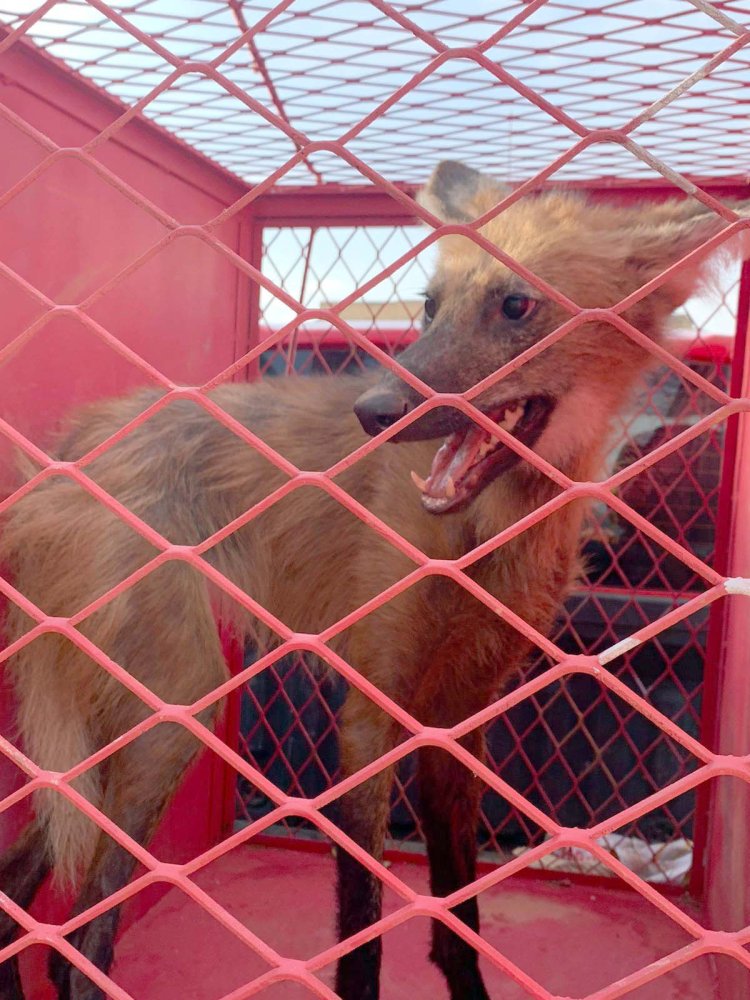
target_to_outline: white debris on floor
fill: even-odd
[[[648,842],[640,838],[617,834],[611,834],[598,838],[596,842],[621,863],[648,882],[675,885],[680,885],[686,882],[692,868],[693,852],[693,842],[684,838],[680,838],[667,842]],[[585,850],[577,847],[566,847],[557,850],[534,863],[529,867],[547,870],[581,874],[611,876],[611,870]],[[518,857],[528,849],[522,847],[514,850],[513,855]]]

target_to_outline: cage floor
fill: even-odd
[[[631,891],[517,877],[481,896],[483,935],[554,994],[579,998],[682,947],[689,939],[679,927]],[[112,977],[136,1000],[216,1000],[268,968],[219,923],[177,889],[172,889],[120,938]],[[333,862],[331,856],[266,847],[242,847],[219,860],[197,876],[196,882],[233,916],[283,954],[304,960],[334,942]],[[417,918],[385,935],[382,1000],[435,1000],[447,995],[439,974],[428,961],[428,920]],[[703,957],[627,994],[629,1000],[718,1000],[711,963]],[[492,1000],[521,1000],[529,995],[494,967],[483,964]],[[398,862],[393,870],[410,885],[426,892],[428,875],[423,864]],[[298,984],[283,983],[262,991],[263,1000],[299,1000],[313,995]],[[398,899],[385,892],[387,913],[398,907]],[[330,984],[333,968],[326,968],[321,977]]]

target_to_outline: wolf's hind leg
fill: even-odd
[[[37,821],[31,821],[23,831],[17,841],[0,857],[0,886],[3,892],[24,909],[29,906],[50,869],[44,830]],[[15,956],[0,964],[0,1000],[23,1000],[24,996],[18,968],[18,960]],[[4,948],[14,940],[19,926],[4,910],[0,909],[0,949]]]
[[[127,834],[140,844],[148,844],[174,791],[200,747],[198,741],[180,725],[163,722],[119,751],[111,760],[103,811]],[[137,864],[135,856],[103,832],[99,838],[93,862],[88,871],[73,910],[75,916],[127,885]],[[115,937],[120,917],[120,906],[113,906],[68,936],[68,940],[99,969],[107,973],[113,961]],[[50,963],[50,977],[57,987],[60,1000],[104,1000],[105,994],[76,967],[54,951]]]

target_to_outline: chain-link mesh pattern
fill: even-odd
[[[286,473],[290,482],[263,501],[264,507],[300,484],[324,489],[358,518],[365,514],[334,480],[337,472],[384,442],[374,440],[321,474],[299,471],[250,432],[234,425],[210,397],[210,389],[242,372],[292,368],[305,354],[325,367],[329,324],[339,339],[336,369],[371,358],[398,372],[392,353],[414,333],[411,312],[387,331],[388,318],[347,316],[346,310],[435,244],[432,230],[389,250],[369,232],[373,260],[368,274],[348,273],[352,288],[326,290],[326,271],[304,266],[297,285],[278,263],[269,271],[274,235],[270,230],[265,261],[226,246],[220,225],[250,206],[258,207],[276,181],[369,180],[407,215],[430,221],[398,183],[422,180],[428,160],[478,148],[478,161],[500,174],[530,178],[517,195],[552,177],[588,181],[604,175],[635,179],[651,177],[694,195],[731,223],[722,240],[746,226],[706,188],[696,190],[684,174],[728,178],[740,172],[749,33],[739,5],[688,0],[644,13],[638,3],[610,4],[593,14],[544,0],[498,7],[491,16],[469,16],[444,4],[246,5],[204,0],[179,13],[160,4],[50,3],[0,8],[9,29],[0,42],[0,57],[32,39],[125,102],[95,137],[68,149],[1,106],[0,114],[39,147],[38,161],[0,197],[0,206],[21,197],[50,166],[66,158],[84,164],[167,231],[106,280],[110,289],[183,235],[195,236],[262,290],[263,316],[248,351],[200,387],[179,385],[92,317],[85,302],[63,305],[4,262],[2,276],[32,300],[40,315],[0,350],[2,365],[53,316],[72,315],[100,342],[165,391],[163,397],[87,456],[59,463],[5,419],[0,432],[41,468],[1,505],[5,510],[50,476],[68,476],[152,545],[157,553],[146,565],[69,618],[52,618],[2,578],[0,591],[30,618],[30,631],[0,653],[1,661],[50,630],[72,642],[144,703],[152,713],[126,737],[130,740],[164,721],[183,725],[264,799],[263,814],[187,865],[167,865],[134,841],[70,786],[74,778],[117,751],[111,744],[62,775],[43,771],[4,735],[0,750],[29,780],[1,803],[5,810],[40,788],[53,787],[134,855],[147,871],[124,889],[59,926],[40,923],[4,896],[0,904],[24,928],[20,939],[0,952],[0,961],[36,943],[50,944],[117,1000],[128,996],[64,940],[72,930],[156,881],[171,881],[272,966],[238,997],[282,979],[299,982],[317,996],[334,997],[317,970],[359,943],[359,934],[302,963],[282,956],[219,907],[189,876],[224,852],[291,818],[309,823],[372,870],[404,903],[376,926],[383,933],[414,915],[437,917],[537,998],[551,994],[461,923],[449,907],[560,851],[576,852],[632,887],[692,937],[687,947],[596,992],[596,1000],[611,1000],[702,954],[721,953],[750,968],[748,928],[729,933],[711,932],[623,864],[610,838],[617,830],[665,841],[691,833],[692,792],[722,774],[747,781],[746,760],[714,753],[697,732],[706,615],[715,604],[750,596],[749,580],[729,580],[711,566],[721,431],[729,417],[750,410],[750,398],[729,392],[726,360],[678,361],[621,318],[634,296],[600,313],[665,364],[615,445],[611,474],[599,483],[574,483],[539,458],[528,459],[561,487],[560,495],[529,518],[537,522],[574,497],[590,497],[597,505],[589,539],[589,587],[572,599],[562,631],[548,640],[503,607],[497,611],[532,641],[543,657],[510,693],[450,730],[427,729],[361,677],[326,645],[348,622],[338,622],[316,636],[297,636],[203,560],[215,536],[196,546],[175,546],[108,494],[86,472],[94,457],[176,398],[191,399]],[[339,831],[325,811],[345,791],[424,744],[440,746],[481,777],[493,797],[485,812],[484,846],[534,845],[444,900],[418,894]],[[184,560],[278,634],[282,644],[193,706],[167,705],[85,637],[79,625],[167,559]],[[142,112],[234,172],[259,182],[219,216],[190,227],[125,182],[97,154]],[[285,777],[231,749],[195,719],[202,707],[258,678],[284,674],[302,650],[325,661],[334,673],[295,701],[274,681],[245,710],[245,742],[251,758],[253,733],[263,728]],[[334,731],[335,677],[358,687],[403,726],[407,740],[348,779],[338,781],[326,760]],[[465,571],[478,552],[440,567],[381,523],[378,528],[416,564],[411,575],[354,614],[359,617],[423,575],[439,571],[470,590]],[[481,723],[491,723],[496,770],[481,764],[457,741]],[[292,733],[273,729],[274,706],[281,704],[300,722],[301,758],[289,749]],[[536,757],[528,750],[530,729],[547,737],[556,752]],[[586,321],[584,310],[557,296],[571,317],[552,339]],[[407,832],[413,820],[405,774],[398,806]],[[348,233],[329,228],[324,236],[344,260]],[[587,773],[573,774],[567,764],[583,755],[597,758]],[[453,404],[475,415],[476,386]],[[470,224],[460,230],[495,256]],[[659,414],[658,426],[636,425],[649,411]],[[302,259],[313,238],[295,233]],[[430,398],[406,419],[414,419],[436,402]],[[221,536],[258,513],[251,508]],[[498,545],[520,528],[512,526],[493,541]],[[288,313],[270,317],[271,301]],[[507,815],[492,814],[501,799]]]

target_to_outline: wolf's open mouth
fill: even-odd
[[[520,460],[520,456],[483,428],[471,422],[467,429],[455,432],[446,438],[434,457],[431,470],[425,481],[413,471],[410,476],[421,493],[422,504],[427,511],[438,514],[460,509],[477,496],[491,480],[506,471]],[[512,400],[487,413],[488,417],[527,446],[532,446],[546,426],[555,403],[550,397],[538,395]]]

